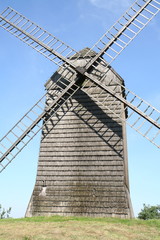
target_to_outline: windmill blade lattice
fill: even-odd
[[[93,83],[91,87],[89,88],[84,87],[89,83],[87,81],[84,86],[82,88],[90,97],[99,102],[114,114],[127,123],[130,127],[134,129],[144,137],[152,143],[159,148],[160,148],[160,111],[158,110],[131,91],[126,89],[123,85],[119,85],[118,88],[114,78],[113,80],[112,78],[107,86],[102,83],[98,83],[100,82],[96,80],[92,77],[87,74],[90,79]],[[116,110],[116,109],[120,109],[121,104],[124,104],[126,112],[128,112],[127,117],[124,119],[122,112],[118,113],[117,115]],[[115,104],[116,108],[113,112],[113,108],[114,102],[118,100],[117,99],[119,100],[119,106]],[[101,91],[95,98],[94,94],[99,87]],[[106,98],[103,97],[107,90],[108,94]],[[112,96],[112,101],[108,105],[108,101]],[[124,93],[127,98],[127,101],[123,95]]]
[[[1,167],[0,172],[4,170],[6,167],[17,155],[31,140],[42,128],[42,120],[44,125],[47,123],[53,115],[56,116],[56,112],[69,100],[80,87],[80,86],[75,83],[75,80],[71,81],[75,73],[71,74],[70,69],[62,69],[61,74],[59,78],[56,83],[51,85],[50,88],[56,89],[58,90],[57,94],[54,93],[53,98],[57,99],[50,103],[52,104],[46,106],[46,95],[43,96],[25,115],[1,140],[0,144],[1,148],[0,153],[1,153],[0,164]],[[93,76],[94,72],[86,77],[90,79],[86,81],[82,88],[89,96],[97,102],[104,106],[119,118],[126,122],[133,128],[150,141],[158,147],[160,148],[160,142],[158,137],[160,134],[160,127],[158,127],[160,122],[160,112],[147,103],[143,100],[137,96],[133,95],[131,101],[137,103],[136,108],[131,104],[124,99],[123,94],[123,85],[119,86],[112,81],[109,82],[109,86],[107,86],[97,80]],[[126,107],[128,111],[129,108],[129,113],[127,119],[123,117],[123,113],[118,111],[120,110],[122,102]],[[116,108],[113,112],[113,108],[114,102],[119,100],[119,106],[115,104]],[[91,86],[86,88],[86,86],[90,80],[94,83],[90,85]],[[97,88],[101,88],[101,92],[95,95]],[[54,123],[54,126],[60,119],[58,118]],[[150,118],[152,114],[156,121]],[[153,120],[156,123],[153,126]],[[108,94],[106,98],[106,90]],[[110,105],[107,104],[110,100]],[[148,112],[148,118],[146,117]],[[130,91],[127,93],[130,94]],[[105,94],[105,98],[103,97]]]
[[[96,69],[97,64],[101,64],[106,66],[106,71],[107,73],[107,68],[126,47],[141,31],[152,19],[155,15],[156,16],[160,9],[160,4],[159,0],[137,0],[128,10],[100,39],[84,56],[84,59],[92,51],[99,52],[92,60],[88,60],[85,67],[80,72],[79,68],[75,69],[82,74],[92,68]],[[68,59],[75,54],[77,55],[75,61],[79,58],[79,54],[72,48],[51,34],[34,23],[13,9],[9,7],[3,11],[0,16],[0,26],[30,46],[50,60],[60,66],[61,66],[63,62],[68,63],[71,67],[76,68],[73,61],[72,62]]]
[[[46,94],[31,108],[5,136],[1,139],[0,144],[0,172],[2,172],[12,161],[17,155],[33,138],[47,123],[54,114],[57,117],[53,124],[56,124],[60,120],[56,113],[73,95],[80,87],[75,82],[75,73],[69,70],[62,68],[60,69],[61,74],[57,80],[56,83],[52,83],[50,87],[55,89],[52,98],[53,101],[51,102],[46,101]],[[43,120],[43,125],[41,124]]]
[[[96,69],[96,64],[101,60],[103,64],[103,57],[107,61],[108,65],[113,61],[140,32],[152,19],[160,10],[160,4],[159,0],[137,0],[128,10],[99,40],[91,49],[86,55],[93,50],[99,53],[91,60],[87,61],[85,68],[86,71],[91,67]],[[30,46],[50,60],[60,66],[63,62],[71,64],[71,62],[67,59],[71,56],[76,53],[77,55],[76,61],[78,59],[79,55],[75,50],[54,36],[13,9],[9,7],[3,11],[0,16],[0,26]],[[72,65],[75,69],[75,67],[72,61]]]
[[[1,13],[0,18],[0,26],[22,41],[43,55],[48,59],[56,64],[56,65],[61,66],[61,65],[64,61],[65,63],[69,62],[68,58],[77,52],[59,39],[48,32],[19,13],[13,9],[9,7],[8,7]]]
[[[137,35],[152,19],[160,10],[160,1],[152,0],[147,1],[141,0],[137,0],[128,10],[100,39],[92,48],[90,51],[94,50],[99,52],[94,58],[87,61],[86,68],[89,69],[91,68],[98,72],[97,67],[99,68],[99,63],[103,69],[105,65],[106,70],[103,74],[99,74],[99,81],[103,82],[103,79],[107,76],[108,72],[108,67],[112,62],[126,47]],[[128,122],[129,125],[152,142],[159,147],[159,145],[154,142],[159,134],[160,125],[159,123],[160,111],[153,107],[141,98],[131,91],[124,86],[121,86],[126,93],[127,101],[123,99],[121,101],[125,103],[128,107],[134,111],[129,115],[128,120],[132,119],[131,123]],[[150,135],[150,137],[147,136],[153,127],[149,125],[151,124],[156,128],[154,132],[155,136]],[[111,79],[110,85],[115,83],[119,84],[115,79]],[[144,118],[144,122],[142,124],[140,120]],[[137,114],[137,118],[132,117]],[[143,127],[149,124],[147,128]],[[98,76],[98,74],[95,75]]]
[[[34,49],[43,55],[48,59],[52,61],[55,65],[61,66],[61,73],[65,79],[65,83],[60,75],[53,87],[59,89],[60,94],[56,95],[54,91],[54,97],[56,100],[50,106],[46,106],[45,102],[46,94],[24,115],[21,119],[0,141],[0,172],[4,170],[8,165],[17,155],[31,140],[42,128],[42,120],[44,125],[49,120],[49,116],[52,116],[66,101],[67,98],[68,100],[79,87],[75,84],[75,80],[72,79],[75,74],[74,67],[73,63],[72,69],[68,67],[67,62],[71,65],[69,61],[69,57],[74,55],[78,53],[63,42],[23,16],[12,8],[8,7],[1,13],[0,18],[0,26]],[[52,108],[52,114],[49,113]],[[65,64],[61,64],[65,62]]]
[[[80,76],[83,75],[93,82],[93,84],[86,92],[92,97],[93,97],[92,86],[101,87],[102,91],[108,92],[108,96],[112,96],[130,108],[133,112],[128,114],[129,116],[127,121],[130,126],[134,128],[144,136],[159,147],[159,144],[154,142],[159,134],[159,111],[154,108],[136,95],[123,86],[122,87],[120,94],[116,92],[116,89],[103,85],[103,80],[108,74],[109,65],[122,51],[159,11],[159,1],[136,1],[130,9],[126,13],[98,42],[93,48],[93,49],[97,48],[99,52],[92,60],[87,61],[85,68],[77,68],[73,62],[79,58],[79,54],[67,45],[20,14],[11,8],[7,8],[0,16],[0,23],[2,27],[42,54],[50,60],[63,68],[68,71],[70,77],[66,80],[71,80],[76,71]],[[79,86],[73,81],[69,81],[65,88],[62,88],[62,93],[58,95],[56,100],[49,108],[47,112],[43,112],[39,104],[41,100],[22,118],[23,126],[25,129],[22,130],[20,126],[22,124],[20,120],[15,126],[1,141],[1,145],[3,149],[1,153],[2,156],[0,162],[3,170],[22,149],[36,134],[41,128],[39,124],[40,121],[46,119],[46,114],[52,116],[56,112],[57,106],[62,107],[64,103],[78,90]],[[30,118],[29,114],[34,112],[38,108],[38,118],[33,117],[31,125],[25,125],[24,122]],[[105,74],[96,75],[98,71],[97,67],[97,63],[106,68]],[[154,129],[154,127],[158,128],[158,133],[156,132],[155,136],[149,136],[149,132]],[[96,77],[91,76],[87,71],[90,71],[90,68],[94,69]],[[102,55],[108,56],[111,60],[106,63],[102,57]],[[137,118],[130,123],[128,120],[132,118],[135,114],[138,114]],[[141,131],[146,124],[150,123],[149,128],[144,131]],[[127,101],[123,95],[123,91],[125,91],[129,97]],[[70,57],[76,54],[77,56],[74,61],[70,61]],[[22,131],[20,135],[17,135],[17,126]],[[102,103],[101,104],[106,105],[104,101],[100,101],[100,96],[96,99]],[[114,79],[111,79],[109,85],[114,85]],[[110,44],[108,44],[103,40],[108,39]],[[143,105],[146,105],[145,109],[140,110]],[[63,99],[63,97],[67,92],[67,98]],[[115,54],[113,55],[109,54],[111,50]],[[25,137],[29,138],[25,143],[24,139]],[[2,164],[3,163],[5,158],[6,160],[5,164]],[[147,11],[147,16],[143,13]],[[139,18],[143,18],[143,21],[139,20]],[[126,37],[126,32],[130,32]],[[128,39],[128,42],[123,39],[124,38]],[[83,90],[86,91],[84,84]],[[122,27],[119,30],[118,25]],[[133,31],[132,24],[135,28]],[[154,11],[149,9],[152,7]],[[99,47],[100,43],[103,47]],[[68,65],[72,67],[68,69]],[[52,108],[52,112],[48,111]],[[8,148],[8,143],[10,144],[9,149]],[[4,149],[8,150],[4,153]],[[154,116],[151,120],[151,115]],[[138,122],[140,125],[136,126]],[[13,134],[15,139],[13,141]],[[20,148],[17,147],[21,144]],[[65,62],[67,64],[61,64]],[[141,119],[144,119],[142,123]],[[33,131],[34,127],[36,130]],[[85,58],[88,53],[86,53]]]
[[[91,49],[87,54],[92,51],[100,51],[94,58],[87,61],[85,68],[89,70],[90,68],[95,70],[95,74],[98,79],[101,83],[100,84],[96,81],[97,85],[102,88],[102,91],[106,90],[113,96],[116,92],[116,88],[111,94],[111,90],[106,87],[107,86],[102,86],[102,82],[107,75],[109,70],[108,67],[115,59],[126,47],[137,35],[152,19],[159,12],[160,8],[160,1],[151,0],[147,1],[142,0],[138,0],[127,11],[100,39]],[[160,111],[155,108],[127,88],[123,85],[121,85],[122,91],[124,91],[126,96],[127,100],[116,94],[119,100],[125,104],[130,110],[127,120],[128,125],[133,128],[143,136],[160,148],[160,143],[158,137],[160,133]],[[114,77],[114,79],[111,79],[109,85],[119,84]],[[98,69],[100,64],[103,70],[105,66],[106,70],[101,73]],[[89,77],[88,73],[85,71],[84,75]],[[93,85],[95,85],[94,79],[92,77]],[[89,95],[92,96],[92,94]]]
[[[160,1],[158,0],[138,0],[133,3],[133,4],[125,13],[97,42],[91,49],[90,51],[94,51],[99,53],[94,57],[94,58],[87,61],[86,65],[86,69],[89,69],[91,67],[96,69],[97,64],[101,63],[102,65],[105,64],[104,59],[108,64],[106,65],[110,65],[112,62],[129,44],[145,27],[158,13],[160,10]]]

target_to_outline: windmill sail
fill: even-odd
[[[76,51],[49,33],[14,10],[10,8],[8,8],[0,14],[0,26],[2,27],[39,52],[59,66],[63,67],[65,72],[66,68],[67,68],[71,75],[75,71],[81,76],[83,73],[85,77],[93,82],[93,84],[100,88],[102,92],[108,92],[108,96],[114,96],[114,101],[119,100],[119,104],[123,103],[130,109],[127,121],[128,124],[146,138],[160,148],[160,145],[158,139],[160,132],[159,122],[160,118],[160,112],[128,89],[123,85],[121,85],[122,92],[125,92],[125,96],[116,92],[116,88],[109,88],[108,86],[116,84],[116,78],[110,80],[107,86],[103,84],[102,82],[107,75],[110,69],[109,65],[122,51],[159,11],[160,2],[153,0],[155,1],[136,1],[126,13],[117,22],[95,45],[92,49],[98,49],[99,53],[88,59],[84,67],[82,68],[75,66],[75,62],[81,56]],[[37,126],[39,130],[38,124],[43,118],[44,120],[45,113],[38,114],[38,121],[33,118],[32,121],[31,127],[27,125],[22,132],[22,136],[16,134],[13,130],[17,128],[21,129],[18,122],[11,131],[3,137],[0,143],[2,147],[1,154],[1,163],[2,169],[17,155],[26,144],[22,144],[20,150],[17,146],[29,132],[33,132],[33,128]],[[33,109],[38,107],[40,109],[38,102],[22,119],[29,118],[28,114],[33,111]],[[82,58],[92,54],[93,50],[88,49]],[[91,87],[87,89],[87,94],[93,98],[92,89]],[[103,73],[99,74],[100,71],[97,68],[97,63],[104,69]],[[89,72],[91,67],[95,71],[94,76],[87,73]],[[69,60],[74,53],[74,62]],[[6,157],[6,163],[2,166],[2,162]],[[100,101],[100,103],[106,106],[105,101]],[[17,150],[15,155],[11,153],[15,149]],[[82,88],[86,91],[85,86],[87,80]],[[110,111],[113,111],[111,107],[107,106]],[[108,62],[104,61],[106,55]],[[12,155],[12,157],[8,159],[8,155]],[[109,44],[105,41],[109,39]],[[98,96],[95,101],[99,101]],[[11,139],[8,135],[12,135]],[[28,138],[33,139],[33,136]],[[9,147],[7,146],[10,141]]]
[[[31,108],[5,136],[1,139],[0,144],[0,172],[4,170],[8,165],[17,155],[32,139],[42,128],[42,120],[44,126],[53,114],[56,116],[56,112],[64,105],[69,98],[73,96],[74,92],[76,92],[79,88],[75,81],[76,74],[66,70],[61,69],[61,74],[58,78],[56,82],[51,87],[57,90],[52,97],[54,100],[50,105],[46,100],[46,94]],[[59,120],[58,116],[54,124]],[[45,112],[44,110],[45,107]]]
[[[85,67],[87,69],[91,67],[92,67],[96,68],[96,64],[100,62],[103,66],[104,62],[104,58],[107,63],[104,64],[110,65],[115,58],[126,48],[129,44],[145,27],[158,13],[160,10],[160,1],[158,0],[138,0],[133,3],[133,4],[124,14],[96,43],[90,50],[90,51],[94,51],[99,53],[92,59],[88,60]],[[107,72],[107,67],[106,70]]]
[[[112,112],[116,114],[117,113],[112,110],[112,105],[115,101],[119,100],[119,106],[120,106],[122,102],[126,107],[125,107],[128,112],[128,116],[125,120],[130,127],[134,129],[144,137],[152,143],[159,148],[160,148],[160,141],[159,137],[160,133],[160,111],[158,110],[148,103],[134,93],[129,90],[121,84],[119,83],[120,87],[121,85],[121,93],[124,93],[125,95],[117,93],[116,92],[117,87],[114,87],[117,83],[114,78],[113,80],[111,77],[110,81],[107,86],[103,84],[96,80],[92,77],[87,74],[88,77],[93,83],[92,87],[95,86],[101,90],[100,94],[96,96],[95,100],[98,101],[104,106]],[[83,85],[83,87],[85,92],[92,98],[93,98],[94,88],[88,89],[86,90]],[[107,103],[107,99],[111,96],[113,96],[113,101],[109,106]],[[106,98],[105,99],[101,99],[101,94],[102,96],[104,92],[108,92],[108,94]],[[113,86],[112,89],[108,89],[110,88],[108,86]],[[121,118],[121,116],[119,113],[118,117]],[[108,76],[110,71],[111,70],[108,70]],[[107,77],[106,73],[105,76]]]
[[[98,54],[93,58],[88,60],[85,67],[87,70],[91,68],[98,72],[97,66],[101,65],[101,67],[106,69],[103,74],[98,75],[97,73],[95,77],[99,78],[100,83],[97,82],[93,84],[98,85],[104,91],[108,91],[108,96],[110,92],[112,96],[115,94],[114,89],[113,92],[107,90],[107,86],[103,86],[102,82],[105,77],[107,77],[109,71],[108,67],[112,62],[116,58],[147,24],[151,21],[154,16],[156,16],[160,9],[160,2],[152,0],[146,1],[139,0],[134,3],[116,23],[105,33],[95,45],[91,48],[87,54],[91,51],[98,51]],[[124,103],[128,107],[129,111],[128,117],[126,121],[129,126],[133,128],[139,133],[159,148],[160,148],[160,142],[159,138],[160,132],[160,111],[145,101],[133,92],[124,86],[121,85],[122,89],[124,89],[126,99],[119,98],[120,101]],[[116,84],[116,78],[110,80],[109,85]],[[84,76],[89,77],[87,71]],[[103,101],[104,106],[106,101]],[[92,79],[94,83],[94,79],[92,78]]]
[[[76,51],[60,40],[56,37],[51,34],[47,31],[40,27],[36,24],[25,17],[13,9],[9,7],[8,7],[1,13],[0,18],[0,26],[4,29],[9,32],[22,41],[43,55],[48,59],[56,64],[60,66],[62,62],[66,62],[67,63],[69,57],[74,54],[76,53]]]
[[[127,102],[123,95],[125,91],[124,89],[123,78],[118,84],[115,80],[116,78],[111,77],[110,73],[114,71],[112,68],[109,68],[106,76],[108,80],[107,81],[107,85],[95,80],[95,73],[93,70],[92,74],[88,75],[81,88],[89,96],[97,102],[98,102],[119,118],[124,121],[146,138],[153,143],[158,147],[160,147],[159,137],[160,131],[158,125],[160,121],[160,112],[147,103],[143,100],[134,94],[132,94],[132,99],[130,99],[131,103]],[[14,127],[1,139],[0,143],[1,149],[0,153],[1,153],[0,163],[1,167],[2,172],[5,168],[15,157],[41,129],[42,127],[41,121],[43,120],[43,125],[47,124],[51,117],[57,112],[59,108],[63,107],[63,104],[67,102],[74,94],[80,87],[80,85],[75,84],[75,80],[71,81],[76,74],[73,71],[71,74],[71,69],[65,68],[67,69],[62,68],[62,71],[58,71],[62,74],[58,77],[57,82],[50,86],[54,91],[53,97],[57,99],[45,109],[48,109],[44,111],[46,104],[45,102],[46,94],[34,105]],[[121,104],[123,103],[129,112],[127,118],[123,118],[123,112],[116,111],[117,109],[121,109]],[[88,48],[80,56],[84,57]],[[108,105],[108,101],[112,96],[112,101]],[[113,111],[113,106],[116,101],[116,107]],[[129,98],[130,90],[126,94],[128,98]],[[59,94],[56,94],[55,89],[58,89]],[[75,57],[73,56],[71,61],[75,61]],[[92,85],[88,79],[89,78],[93,82]],[[136,108],[134,107],[133,102],[137,103],[136,104]],[[68,90],[70,90],[65,97],[64,96]],[[98,94],[93,94],[98,90]],[[99,70],[103,71],[101,66]],[[121,77],[114,72],[116,76]],[[152,114],[155,119],[151,118]],[[92,55],[96,55],[92,51]],[[105,94],[105,98],[101,97]],[[63,82],[65,77],[65,83]],[[154,121],[155,125],[152,125]],[[103,69],[105,72],[105,67]]]

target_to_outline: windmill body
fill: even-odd
[[[89,216],[100,216],[128,218],[133,217],[132,208],[130,202],[127,159],[125,124],[120,120],[108,111],[97,101],[90,98],[86,92],[79,89],[69,101],[57,112],[56,116],[52,117],[48,123],[43,126],[36,183],[34,189],[27,211],[26,216],[49,215],[63,215],[68,216],[72,215]],[[46,89],[48,89],[47,102],[53,101],[54,93],[59,90],[49,86],[58,79],[61,72],[60,68],[46,84]],[[111,79],[116,78],[119,82],[123,83],[122,79],[111,67],[104,81],[105,85],[109,84]],[[85,63],[84,56],[89,49],[83,49],[79,54],[79,59],[75,61],[77,66],[82,67]],[[113,111],[120,112],[125,119],[125,113],[123,104],[119,107],[118,101],[112,105]],[[91,91],[94,97],[100,94],[100,90],[90,84],[85,86],[85,89]],[[101,94],[101,100],[107,99],[106,104],[110,105],[114,98],[106,94]],[[122,91],[119,86],[112,85],[110,88],[116,88],[117,92],[121,93]],[[99,65],[97,72],[101,73],[106,69]],[[95,53],[91,52],[85,59],[93,57]],[[96,76],[96,72],[92,70],[90,74]],[[73,62],[76,55],[71,58]]]
[[[50,215],[110,216],[125,218],[133,217],[129,191],[128,168],[126,133],[126,123],[160,149],[160,111],[137,95],[132,91],[125,87],[123,79],[111,68],[111,64],[128,45],[144,28],[160,10],[160,0],[136,0],[133,4],[122,16],[95,44],[91,49],[86,48],[78,52],[10,7],[6,8],[0,15],[0,26],[40,53],[59,67],[58,69],[45,85],[46,93],[40,99],[14,126],[0,141],[0,172],[2,172],[42,128],[42,133],[36,182],[27,211],[25,216]]]

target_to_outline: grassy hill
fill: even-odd
[[[0,220],[0,240],[154,240],[160,240],[160,220],[149,220],[145,221],[139,220],[124,220],[120,219],[100,218],[73,217],[63,217],[56,216],[52,217],[36,217],[32,218],[12,219],[4,219]]]

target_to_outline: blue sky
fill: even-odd
[[[9,5],[77,50],[87,47],[91,47],[101,36],[123,13],[129,6],[129,4],[135,2],[131,0],[45,0],[0,0],[0,12]],[[0,78],[1,87],[0,102],[0,138],[13,126],[44,92],[44,84],[54,72],[54,65],[35,51],[2,29],[0,29],[0,67],[1,71]],[[160,13],[136,38],[121,54],[112,65],[115,69],[124,79],[127,87],[150,103],[154,106],[160,109],[160,74],[159,70],[160,54]],[[127,127],[129,170],[131,197],[135,215],[139,212],[142,207],[143,203],[154,205],[159,204],[160,194],[160,176],[159,172],[160,166],[160,150],[153,145],[133,130]],[[0,202],[5,208],[12,207],[12,217],[23,217],[33,189],[35,181],[39,147],[39,136],[37,136],[0,175]]]

